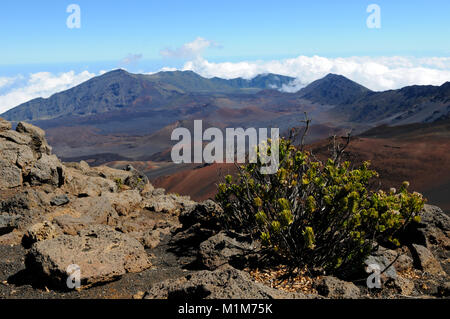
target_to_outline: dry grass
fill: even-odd
[[[256,281],[277,289],[289,292],[300,292],[308,294],[316,294],[317,292],[313,287],[313,278],[308,276],[306,269],[301,270],[297,270],[294,275],[290,274],[287,267],[282,266],[274,269],[246,269],[250,274]]]

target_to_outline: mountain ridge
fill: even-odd
[[[66,115],[82,116],[108,112],[127,107],[132,107],[138,105],[150,105],[154,107],[160,107],[169,104],[168,100],[173,101],[192,94],[198,94],[207,92],[211,94],[220,93],[244,93],[248,90],[253,91],[270,88],[266,86],[290,83],[294,78],[273,74],[261,75],[249,80],[238,78],[229,80],[216,78],[207,79],[191,71],[165,71],[152,74],[133,74],[121,69],[117,69],[91,79],[67,90],[53,94],[48,98],[37,98],[21,104],[2,114],[2,117],[11,121],[18,121],[25,120],[32,121],[52,119]]]

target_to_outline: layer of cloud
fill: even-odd
[[[198,37],[193,41],[185,44],[178,48],[174,49],[167,48],[159,52],[163,57],[176,58],[195,58],[201,56],[206,49],[211,48],[216,48],[221,47],[213,41],[208,40],[201,37]]]
[[[5,93],[4,87],[3,90],[2,95],[0,95],[0,114],[20,104],[35,98],[40,97],[46,98],[55,93],[68,89],[81,83],[95,76],[96,74],[85,71],[78,73],[78,74],[73,71],[64,73],[56,74],[45,72],[35,73],[25,77],[21,75],[11,78],[0,78],[0,88],[2,87],[2,83],[9,88]]]
[[[248,79],[263,73],[273,73],[295,77],[296,79],[290,86],[286,86],[280,89],[289,92],[293,92],[308,84],[330,73],[340,74],[373,90],[382,90],[395,89],[410,85],[440,85],[450,80],[450,57],[439,57],[421,58],[397,56],[389,57],[359,57],[329,58],[317,56],[299,56],[294,58],[268,61],[250,61],[214,63],[200,57],[187,62],[183,66],[182,70],[191,70],[205,77],[212,77],[231,78],[242,77]]]
[[[316,56],[299,56],[294,58],[268,61],[259,60],[255,61],[225,62],[215,63],[201,57],[202,50],[211,46],[199,39],[178,49],[180,54],[190,54],[195,56],[184,63],[180,70],[191,70],[207,78],[218,76],[227,79],[241,77],[249,79],[259,74],[272,73],[291,76],[296,79],[290,84],[277,89],[287,92],[294,92],[329,73],[341,74],[373,90],[382,90],[395,89],[410,85],[440,85],[450,80],[450,57],[434,57],[420,58],[399,56],[387,57],[357,57],[331,58]],[[108,70],[102,70],[97,74],[85,71],[78,73],[72,71],[64,73],[55,74],[48,72],[33,73],[27,76],[19,75],[12,77],[0,77],[0,114],[22,103],[38,97],[48,97],[55,93],[71,88],[97,75],[104,74]],[[141,58],[137,55],[134,57],[130,56],[128,62]],[[174,71],[175,69],[167,67],[160,70],[164,71]]]

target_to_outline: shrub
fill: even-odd
[[[404,182],[397,193],[393,188],[389,192],[368,190],[369,180],[378,177],[377,172],[369,169],[369,161],[352,170],[349,162],[340,162],[341,149],[335,149],[334,155],[325,163],[313,159],[310,153],[301,147],[293,147],[291,139],[281,138],[279,142],[279,158],[280,164],[276,174],[262,175],[259,170],[261,163],[250,163],[239,167],[239,173],[235,183],[230,175],[226,176],[224,183],[220,184],[216,199],[225,212],[222,217],[226,227],[236,231],[249,233],[258,238],[270,253],[274,253],[289,265],[297,267],[320,268],[329,273],[347,272],[362,264],[363,260],[372,250],[376,241],[388,243],[396,246],[400,245],[398,238],[399,232],[412,220],[419,220],[418,212],[423,208],[424,200],[420,194],[408,192],[408,183]]]

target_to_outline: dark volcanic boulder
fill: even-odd
[[[227,232],[220,232],[200,244],[198,255],[198,263],[209,270],[214,270],[226,264],[230,264],[235,267],[240,269],[244,268],[250,258],[255,257],[256,259],[255,253],[257,246],[250,237],[249,237]]]
[[[184,229],[186,229],[198,223],[202,228],[213,229],[215,230],[220,229],[220,221],[218,220],[218,216],[222,211],[221,207],[218,204],[211,200],[206,200],[205,202],[199,203],[184,211],[180,214],[179,219]]]
[[[179,214],[179,220],[182,226],[171,239],[171,244],[184,251],[184,253],[190,253],[196,251],[200,243],[219,232],[222,228],[218,217],[222,211],[222,210],[218,204],[211,200],[208,200],[203,202],[188,206]]]

